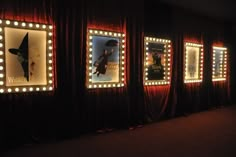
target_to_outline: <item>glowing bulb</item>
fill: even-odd
[[[9,19],[8,21],[7,19],[6,24],[9,25],[10,23]]]
[[[15,26],[18,26],[18,22],[16,20],[14,23]]]

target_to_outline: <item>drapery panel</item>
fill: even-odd
[[[47,123],[51,116],[54,111],[53,108],[55,92],[46,92],[42,93],[34,92],[36,93],[6,94],[0,94],[0,107],[1,127],[0,144],[3,144],[1,149],[5,147],[14,145],[14,144],[28,141],[31,137],[36,136],[40,134],[47,134],[50,123],[51,122]],[[8,1],[2,0],[0,7],[0,19],[16,20],[23,21],[39,23],[50,24],[55,28],[53,9],[54,5],[54,1],[48,1],[44,0],[39,2],[28,1]],[[55,84],[55,89],[57,84],[57,77],[54,78]],[[53,47],[57,46],[54,42]],[[53,34],[56,34],[55,30]],[[56,70],[56,65],[54,65],[54,66]],[[55,41],[55,38],[52,39]]]
[[[224,30],[230,28],[230,26],[224,27],[223,23],[213,21],[209,22],[206,18],[191,14],[187,12],[154,2],[149,3],[144,1],[133,3],[122,0],[116,3],[106,0],[101,1],[83,0],[78,1],[70,0],[60,2],[53,0],[30,1],[22,0],[11,1],[3,0],[0,7],[0,18],[4,19],[17,20],[50,24],[54,25],[54,43],[53,47],[55,55],[55,85],[56,87],[54,92],[37,93],[0,94],[0,103],[1,123],[3,123],[3,141],[16,140],[17,136],[21,140],[28,140],[34,136],[45,138],[71,136],[102,129],[103,130],[114,128],[126,128],[130,126],[135,126],[149,122],[159,120],[160,118],[185,114],[199,111],[224,104],[230,102],[231,81],[235,81],[231,78],[232,55],[229,55],[228,70],[228,77],[226,82],[211,82],[212,66],[212,44],[230,46],[233,42],[229,32],[225,34]],[[125,77],[125,86],[120,88],[92,89],[87,89],[85,85],[86,79],[86,50],[87,28],[124,32],[126,34]],[[171,84],[164,86],[143,86],[144,38],[147,34],[159,38],[166,38],[172,40]],[[204,65],[203,82],[198,83],[183,84],[184,41],[200,43],[204,45]],[[211,30],[215,24],[220,25]],[[232,53],[230,48],[228,54]],[[16,137],[11,136],[13,133]]]

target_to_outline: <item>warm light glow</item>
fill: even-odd
[[[225,81],[227,76],[227,48],[223,47],[217,47],[213,46],[213,53],[212,70],[212,81]],[[222,68],[223,67],[225,68]]]
[[[15,26],[18,26],[18,22],[16,20],[14,23]]]
[[[169,81],[167,81],[167,78],[170,78],[170,72],[167,72],[168,69],[170,69],[171,64],[171,42],[170,40],[157,38],[151,37],[145,37],[144,40],[145,47],[144,48],[144,59],[145,57],[144,64],[144,69],[143,73],[144,79],[144,85],[164,85],[169,84]],[[162,48],[161,52],[159,52],[157,51],[157,53],[159,53],[159,57],[161,57],[161,63],[163,67],[163,72],[164,76],[160,79],[160,78],[153,79],[149,79],[149,74],[151,77],[151,74],[148,69],[158,67],[154,61],[153,55],[156,55],[155,50],[156,52],[156,49],[157,48],[151,46],[154,45],[160,45],[158,46],[155,47],[163,47]],[[158,73],[156,74],[152,74],[152,76],[153,76],[157,75]],[[157,71],[159,70],[154,70]]]
[[[202,82],[202,78],[203,64],[203,45],[201,44],[185,42],[185,46],[184,57],[185,57],[184,64],[184,83],[193,83]]]
[[[26,25],[26,23],[22,23],[22,27],[25,27]]]
[[[112,32],[100,30],[94,30],[90,29],[88,30],[87,49],[87,59],[86,64],[87,62],[87,68],[86,83],[88,88],[104,88],[121,87],[121,82],[124,82],[124,79],[125,73],[121,70],[124,69],[125,63],[125,43],[124,34],[117,32]],[[93,55],[94,54],[93,49],[94,41],[99,36],[116,38],[117,39],[119,40],[119,59],[120,57],[118,64],[119,62],[119,69],[120,75],[119,73],[118,83],[116,80],[115,83],[112,85],[108,83],[112,83],[108,81],[95,81],[93,77],[95,76],[92,73],[94,72],[94,68],[93,64],[94,60]]]
[[[4,44],[9,43],[9,39],[13,38],[7,34],[12,34],[16,32],[17,32],[18,28],[20,31],[29,33],[44,29],[42,32],[42,34],[45,32],[45,39],[49,39],[47,40],[41,40],[43,41],[47,41],[45,44],[48,49],[46,52],[45,56],[44,56],[40,54],[40,58],[44,57],[48,60],[45,61],[45,73],[43,77],[45,76],[45,82],[47,84],[38,84],[39,81],[33,79],[28,82],[26,82],[20,77],[16,77],[16,81],[14,82],[15,77],[13,74],[13,77],[9,79],[10,75],[6,73],[10,69],[6,67],[8,67],[10,63],[9,58],[7,61],[8,53],[4,54],[4,50],[0,50],[0,65],[1,63],[0,69],[1,73],[0,74],[0,88],[4,90],[2,91],[9,92],[30,92],[34,91],[32,87],[28,87],[34,85],[38,85],[38,91],[39,91],[41,87],[42,89],[49,90],[53,87],[53,63],[53,59],[51,58],[53,55],[53,51],[52,53],[53,48],[52,43],[52,37],[53,33],[52,29],[53,29],[52,25],[48,25],[44,24],[43,25],[19,21],[3,20],[1,20],[0,35],[0,47],[4,47],[5,49],[9,48]],[[37,35],[31,35],[29,40],[33,40],[36,36]],[[41,36],[43,39],[44,35],[40,34]],[[13,79],[13,81],[9,82],[10,79]],[[52,81],[46,81],[50,79]],[[1,43],[3,40],[5,42]],[[2,30],[4,30],[3,34]],[[35,75],[39,76],[37,74],[37,73]],[[39,65],[38,62],[37,65]],[[31,51],[30,49],[29,52]],[[30,56],[33,57],[35,56]]]
[[[8,25],[11,23],[8,19],[6,22],[7,26]]]

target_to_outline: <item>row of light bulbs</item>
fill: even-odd
[[[88,58],[88,69],[89,71],[87,77],[87,87],[90,88],[117,88],[122,87],[124,86],[125,68],[125,34],[121,33],[105,31],[97,30],[90,29],[88,32],[89,43],[87,44],[89,45],[88,49],[89,53]],[[121,41],[121,54],[120,58],[121,63],[120,67],[121,71],[121,76],[119,77],[120,81],[116,83],[93,83],[92,80],[92,65],[93,51],[93,47],[92,49],[93,44],[92,42],[93,36],[97,36],[96,35],[106,36],[119,38]]]
[[[23,22],[11,20],[4,20],[0,19],[0,93],[26,92],[41,91],[51,91],[54,89],[53,80],[53,54],[53,43],[52,39],[53,33],[53,26],[51,25],[42,24],[34,23]],[[39,30],[43,30],[47,31],[47,39],[48,37],[47,45],[48,49],[47,52],[47,69],[48,81],[47,85],[43,86],[36,87],[32,86],[33,87],[26,86],[16,87],[5,87],[5,81],[6,79],[4,73],[4,68],[5,68],[4,64],[5,60],[4,49],[4,42],[3,44],[4,38],[4,27],[20,28],[25,29]]]
[[[170,84],[170,78],[171,54],[171,40],[158,38],[150,37],[145,37],[145,74],[144,72],[145,76],[144,85],[163,85]],[[163,53],[164,61],[164,75],[163,80],[149,80],[148,75],[148,70],[147,66],[149,65],[149,59],[148,57],[150,53],[149,51],[149,47],[150,43],[164,44],[164,51],[163,49],[164,55]]]

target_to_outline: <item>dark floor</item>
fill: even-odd
[[[144,127],[133,130],[118,130],[108,133],[101,134],[87,135],[77,138],[71,140],[67,140],[55,143],[28,145],[6,152],[2,157],[236,157],[236,105],[225,107],[193,114],[185,117],[181,117],[146,125]]]

